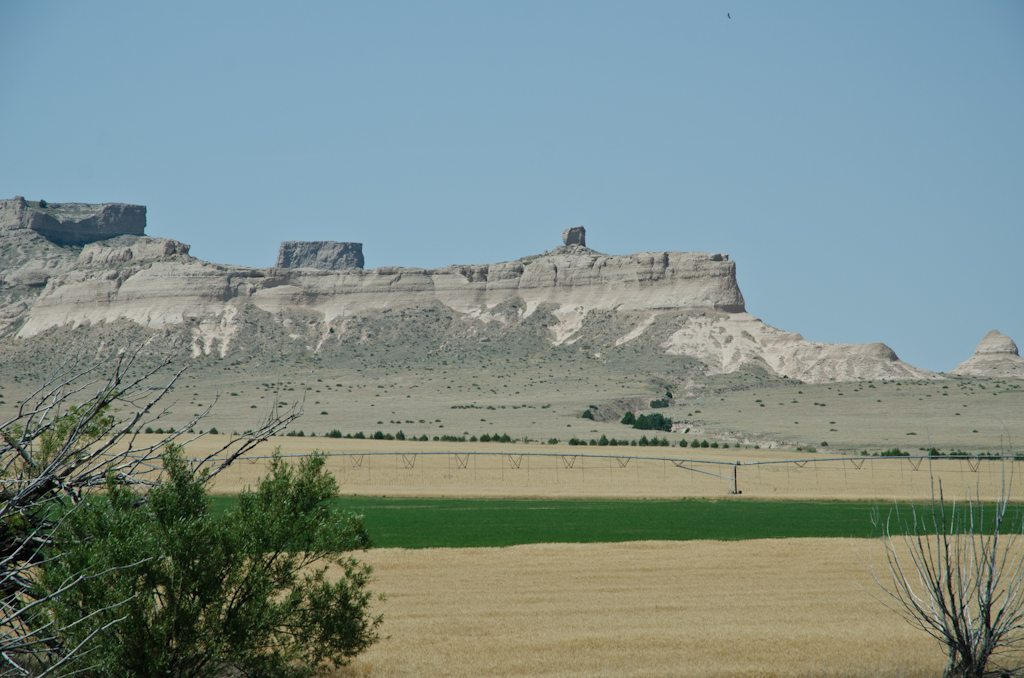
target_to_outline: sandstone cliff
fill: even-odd
[[[373,270],[322,271],[309,269],[257,269],[212,264],[193,259],[162,258],[137,266],[118,249],[94,245],[84,251],[72,269],[49,281],[17,334],[24,339],[56,326],[125,319],[150,327],[183,322],[186,317],[231,317],[247,303],[273,313],[299,308],[317,312],[325,323],[361,312],[432,305],[438,302],[465,316],[486,321],[492,308],[513,298],[523,301],[527,317],[542,303],[554,303],[561,326],[553,330],[553,343],[565,342],[588,312],[596,309],[628,311],[702,309],[742,312],[743,299],[735,280],[735,265],[722,255],[670,252],[607,256],[580,247],[559,248],[547,255],[497,264],[424,269],[383,267]]]
[[[63,203],[59,204],[53,203],[29,202],[20,196],[9,200],[0,200],[0,234],[6,235],[12,231],[25,229],[30,230],[60,245],[79,245],[124,235],[143,236],[146,224],[146,206],[112,203],[101,204]]]
[[[974,355],[949,373],[957,375],[1004,378],[1008,377],[1024,379],[1024,359],[1019,356],[1018,348],[1011,338],[995,330],[986,334],[977,347]]]
[[[112,326],[125,320],[149,332],[178,328],[190,336],[192,354],[222,356],[254,350],[242,327],[260,313],[287,329],[275,342],[297,342],[301,350],[315,356],[338,342],[363,342],[372,340],[348,321],[370,319],[379,333],[395,330],[421,347],[424,354],[529,335],[534,350],[563,345],[598,357],[609,353],[684,356],[699,362],[707,374],[746,370],[808,381],[889,378],[936,378],[935,374],[906,365],[884,344],[853,345],[807,342],[799,335],[778,330],[747,314],[734,263],[726,255],[697,252],[641,252],[628,255],[605,255],[584,246],[582,227],[569,244],[544,254],[500,263],[425,269],[386,266],[363,271],[361,246],[356,243],[283,243],[277,266],[264,269],[207,263],[188,256],[188,246],[175,241],[125,235],[84,245],[56,245],[31,226],[26,210],[41,213],[18,199],[0,202],[0,224],[18,244],[18,255],[0,256],[0,336],[24,341],[65,328]],[[85,216],[76,223],[96,224],[93,235],[118,212],[105,206],[47,208]],[[402,325],[408,312],[424,320],[416,329]]]

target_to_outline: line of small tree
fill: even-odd
[[[952,450],[947,454],[934,447],[926,449],[921,448],[921,452],[927,452],[927,456],[934,457],[941,457],[987,459],[1000,459],[1004,457],[993,453],[985,453],[969,454],[962,450],[956,449]],[[897,448],[893,448],[885,451],[870,453],[866,450],[861,450],[861,456],[888,457],[907,457],[911,456],[909,452],[904,452]],[[1024,455],[1013,455],[1014,460],[1024,460]]]
[[[408,440],[424,442],[432,439],[425,434],[418,437],[414,436],[407,437],[401,429],[395,434],[377,431],[370,435],[366,435],[362,432],[342,434],[340,430],[335,429],[325,434],[325,437],[337,439],[361,439],[384,440],[397,440],[401,441]],[[478,437],[474,435],[470,437],[447,434],[439,436],[433,436],[432,441],[451,442],[483,442],[514,443],[518,441],[507,433],[501,434],[489,434],[485,433]],[[301,431],[295,435],[302,435]],[[523,441],[529,441],[525,437]]]
[[[568,444],[572,446],[588,445],[595,446],[639,446],[641,447],[656,446],[668,447],[672,445],[667,438],[659,439],[655,437],[649,440],[646,436],[642,436],[639,440],[625,440],[609,439],[606,435],[602,435],[600,439],[593,439],[587,440],[574,437],[569,440]],[[557,444],[557,439],[553,439],[556,443],[552,443],[549,439],[549,444]]]
[[[697,441],[699,440],[694,439],[687,445],[686,439],[681,439],[679,443],[679,447],[702,448],[711,448],[716,449],[720,447],[719,443],[716,440],[710,443],[706,440]],[[726,449],[730,448],[729,443],[723,443],[720,448]]]

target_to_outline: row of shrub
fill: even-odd
[[[921,448],[922,451],[926,451],[929,457],[957,457],[981,459],[1001,459],[1002,457],[993,453],[979,453],[975,455],[971,455],[959,449],[953,450],[946,454],[934,447],[927,449]],[[861,451],[861,456],[888,457],[907,457],[911,456],[909,452],[903,452],[898,447],[879,452],[870,453],[866,450]],[[1024,455],[1013,456],[1015,460],[1024,460]]]
[[[166,430],[162,428],[158,428],[154,430],[152,427],[146,427],[143,433],[150,434],[170,434],[175,433],[175,429],[171,428],[167,428]],[[207,432],[213,434],[219,434],[219,431],[214,427]],[[189,433],[194,433],[194,429],[189,429]]]
[[[407,437],[401,429],[396,433],[385,433],[379,430],[369,435],[361,432],[343,434],[339,429],[333,429],[322,436],[335,439],[408,440],[426,442],[430,440],[444,442],[479,442],[516,443],[517,439],[513,438],[508,434],[489,434],[485,433],[480,436],[459,436],[447,434],[430,438],[426,435]],[[659,439],[655,437],[649,439],[644,435],[638,440],[627,440],[609,439],[605,434],[599,439],[582,439],[574,437],[567,442],[572,446],[586,445],[599,446],[610,446],[669,447],[673,444],[666,438]],[[699,441],[695,439],[688,443],[684,438],[677,443],[681,448],[719,448],[719,442]],[[285,434],[288,437],[307,437],[303,430],[292,430]],[[900,453],[897,449],[884,452],[880,456],[909,456],[909,453]],[[147,427],[145,433],[165,433],[163,429],[154,429]],[[559,443],[559,438],[548,438],[547,445],[555,445]],[[957,451],[950,454],[966,456],[965,453]],[[211,428],[209,433],[218,434],[217,428]],[[316,437],[316,432],[309,432],[308,437]],[[726,443],[720,446],[728,450],[730,444]],[[166,433],[172,433],[173,429],[168,429]],[[523,441],[530,442],[525,437]],[[866,450],[862,454],[867,455]]]
[[[337,428],[324,435],[325,437],[332,438],[359,439],[388,440],[402,440],[428,441],[432,439],[426,435],[407,437],[401,430],[394,434],[377,431],[368,437],[362,431],[355,433],[342,434]],[[469,437],[452,435],[433,436],[432,441],[453,442],[484,442],[515,443],[516,439],[507,434],[489,434],[485,433],[478,437],[474,435]],[[300,436],[304,435],[302,431],[288,433],[289,436],[295,435]]]
[[[662,446],[667,447],[672,445],[667,438],[660,440],[656,437],[652,439],[648,440],[646,436],[642,436],[639,440],[623,440],[609,439],[606,435],[602,435],[600,439],[593,439],[587,440],[574,437],[569,440],[568,444],[572,446],[586,445],[597,446]],[[553,444],[549,439],[549,444]]]
[[[673,444],[666,438],[659,439],[655,437],[650,439],[643,435],[639,440],[625,440],[609,439],[606,435],[602,435],[600,439],[593,439],[587,440],[574,437],[569,440],[568,444],[574,446],[582,445],[603,446],[638,446],[642,447],[651,446],[669,447]],[[678,447],[705,448],[720,448],[718,441],[709,444],[707,440],[699,441],[695,439],[688,444],[684,438],[678,442]],[[552,438],[548,440],[549,445],[558,443],[557,439]],[[729,444],[725,443],[721,446],[724,450],[730,448]]]

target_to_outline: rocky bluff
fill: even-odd
[[[726,254],[672,251],[609,255],[587,248],[583,227],[567,229],[562,245],[547,253],[493,264],[454,265],[433,269],[385,266],[365,271],[359,243],[283,242],[275,267],[255,268],[208,263],[188,256],[188,245],[157,239],[122,233],[132,221],[112,218],[134,212],[103,205],[37,209],[19,199],[4,202],[4,226],[35,234],[28,246],[19,245],[20,259],[0,253],[0,276],[6,276],[0,299],[0,341],[26,341],[64,327],[106,327],[126,321],[141,330],[166,334],[177,327],[190,334],[193,354],[242,355],[253,347],[250,337],[238,331],[252,314],[289,328],[281,341],[292,342],[313,356],[341,343],[374,341],[349,321],[368,318],[407,335],[413,331],[403,319],[411,312],[437,318],[426,335],[413,337],[425,356],[485,343],[500,351],[502,341],[542,350],[544,346],[570,346],[595,357],[623,351],[653,356],[687,356],[709,374],[747,370],[809,381],[887,378],[933,378],[938,375],[905,364],[884,344],[853,345],[806,342],[800,335],[775,329],[748,314],[736,278],[736,265]],[[82,246],[58,247],[30,225],[33,213],[52,214],[80,214],[78,241],[112,229],[121,235]],[[17,282],[26,271],[40,277],[29,286]]]
[[[30,202],[19,196],[8,200],[0,200],[0,234],[5,235],[17,230],[30,230],[59,245],[81,245],[124,235],[143,236],[146,225],[146,206],[115,203],[95,204]]]

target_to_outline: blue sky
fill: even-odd
[[[590,247],[610,254],[663,250],[726,252],[734,259],[749,313],[818,342],[885,342],[911,364],[944,372],[968,357],[987,330],[998,329],[1024,344],[1024,10],[1022,2],[785,3],[581,2],[19,2],[0,0],[0,196],[58,201],[128,202],[148,205],[148,234],[186,241],[196,256],[221,263],[272,266],[281,240],[325,239],[363,242],[367,264],[428,267],[507,260],[556,247],[565,226],[586,225]]]

